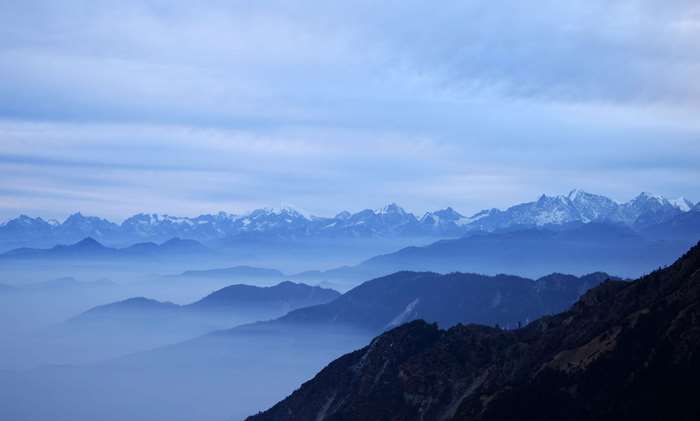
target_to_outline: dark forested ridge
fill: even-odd
[[[365,282],[336,299],[325,304],[296,310],[281,318],[275,322],[292,325],[321,326],[344,325],[365,330],[376,334],[385,329],[394,327],[411,320],[420,319],[438,323],[442,327],[449,327],[459,323],[479,323],[513,328],[546,314],[553,314],[563,310],[572,304],[587,290],[610,278],[608,274],[597,272],[579,277],[556,273],[535,280],[511,275],[488,276],[470,273],[457,273],[441,274],[429,272],[413,272],[403,271]]]
[[[476,325],[460,325],[444,330],[422,321],[413,321],[376,337],[367,347],[338,358],[290,396],[267,411],[251,417],[249,421],[284,420],[624,420],[700,420],[700,401],[695,397],[700,383],[700,245],[696,245],[672,265],[629,283],[610,280],[592,289],[567,311],[557,315],[544,317],[520,329],[508,330]]]

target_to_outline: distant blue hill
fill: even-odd
[[[246,278],[246,277],[258,279],[280,279],[286,277],[283,273],[274,269],[261,268],[243,265],[226,268],[203,270],[190,270],[184,272],[177,276],[184,277],[209,278],[216,279],[227,279]]]
[[[493,274],[506,272],[532,277],[542,276],[553,271],[567,273],[582,274],[600,270],[629,277],[641,275],[673,262],[675,258],[700,239],[700,212],[690,212],[676,216],[668,221],[637,231],[627,226],[613,223],[574,223],[549,227],[514,227],[494,232],[476,232],[457,239],[441,240],[426,246],[404,248],[395,252],[374,257],[354,266],[321,271],[302,272],[290,278],[309,281],[331,280],[350,283],[402,270],[429,271],[444,273],[457,271]]]
[[[383,331],[417,319],[422,319],[447,327],[460,323],[481,323],[513,328],[546,314],[556,313],[570,305],[589,289],[609,279],[617,279],[604,273],[593,273],[580,277],[561,274],[551,274],[536,280],[510,275],[487,276],[467,273],[453,273],[444,275],[427,272],[410,272],[404,271],[367,281],[327,303],[299,308],[279,318],[218,331],[181,343],[126,357],[118,363],[157,366],[163,361],[202,361],[203,355],[217,356],[265,353],[270,361],[295,363],[304,361],[304,355],[311,351],[332,348],[336,342],[343,348],[353,346],[343,342],[344,338],[368,338]],[[304,350],[293,360],[289,361],[289,351],[298,349]]]
[[[195,240],[189,240],[174,238],[160,244],[150,243],[141,243],[123,248],[114,248],[105,246],[92,238],[88,237],[78,242],[68,245],[58,245],[47,249],[27,248],[22,248],[11,250],[0,255],[0,259],[16,259],[20,260],[39,259],[62,259],[66,260],[79,259],[103,259],[136,258],[171,257],[187,255],[205,255],[210,254],[211,250]]]
[[[364,280],[402,270],[431,271],[443,273],[458,271],[491,274],[506,272],[531,277],[538,277],[553,271],[580,274],[601,270],[630,277],[634,277],[671,263],[675,257],[700,239],[700,208],[687,202],[682,205],[648,195],[641,195],[627,206],[624,215],[637,215],[634,225],[611,219],[589,219],[611,205],[603,199],[589,198],[581,192],[564,197],[544,197],[536,202],[521,205],[504,213],[512,216],[508,224],[484,225],[483,219],[495,215],[502,219],[504,212],[491,212],[478,218],[481,230],[471,231],[458,238],[440,240],[425,246],[403,248],[394,252],[376,256],[354,266],[321,271],[310,271],[294,274],[287,278],[307,282],[336,282],[351,287]],[[159,244],[148,242],[121,248],[107,247],[90,237],[74,244],[57,246],[46,249],[19,248],[0,255],[3,260],[53,259],[57,261],[81,259],[105,260],[138,259],[146,261],[176,257],[217,256],[216,252],[195,240],[174,238]],[[184,273],[180,276],[218,279],[256,277],[272,280],[286,279],[278,271],[240,267]],[[582,200],[587,203],[602,203],[603,208],[583,211],[583,206],[578,212],[586,221],[562,217],[553,222],[552,215],[560,215],[561,207]],[[385,221],[403,218],[404,212],[396,207],[387,207],[382,215]],[[537,221],[548,223],[540,225],[534,224],[533,215],[537,216]],[[448,212],[439,214],[446,218],[453,214]],[[313,256],[323,256],[320,248]],[[266,248],[255,249],[264,254]]]
[[[326,304],[296,310],[271,323],[286,325],[313,327],[345,326],[376,332],[399,325],[414,319],[423,319],[447,327],[460,323],[499,324],[504,327],[514,327],[546,314],[556,313],[570,305],[589,289],[607,280],[617,278],[601,272],[592,273],[580,277],[558,273],[554,273],[535,280],[509,275],[488,276],[470,273],[452,273],[443,275],[430,272],[416,272],[402,271],[365,282],[349,291],[337,299]]]
[[[192,318],[209,315],[219,318],[223,317],[223,321],[241,318],[255,320],[276,317],[298,308],[327,303],[339,297],[340,293],[331,289],[286,281],[270,287],[261,287],[241,284],[233,285],[217,290],[197,301],[186,305],[179,305],[168,302],[163,302],[143,297],[136,297],[92,308],[70,320],[72,326],[100,323],[100,329],[107,329],[110,325],[115,326],[123,322],[131,322],[142,324],[141,328],[168,323],[172,324],[171,328],[177,329],[178,324],[192,324]]]

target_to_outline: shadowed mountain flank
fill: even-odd
[[[337,359],[291,395],[267,411],[251,417],[250,421],[277,420],[509,420],[513,419],[568,420],[670,419],[695,421],[700,415],[700,402],[694,397],[700,384],[700,248],[699,244],[670,266],[629,283],[614,281],[605,282],[586,293],[567,312],[539,319],[521,329],[508,330],[476,325],[460,325],[444,330],[422,321],[414,321],[387,332],[373,340],[369,346]]]

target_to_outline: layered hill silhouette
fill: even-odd
[[[86,238],[74,244],[56,246],[46,249],[25,248],[15,249],[0,255],[0,260],[19,264],[37,259],[64,262],[79,260],[84,262],[105,261],[121,263],[132,261],[140,264],[161,263],[175,264],[181,270],[192,266],[201,267],[216,267],[231,259],[266,266],[270,260],[282,261],[293,259],[292,267],[304,261],[310,266],[319,264],[319,256],[326,250],[335,257],[345,256],[344,262],[364,253],[361,263],[323,271],[313,270],[287,275],[273,269],[261,270],[245,266],[184,272],[181,278],[238,279],[244,281],[255,277],[269,281],[288,279],[310,283],[328,282],[339,289],[348,289],[365,280],[404,270],[447,273],[456,271],[494,274],[505,272],[533,278],[555,271],[564,273],[583,274],[599,270],[627,277],[635,277],[668,264],[700,238],[700,209],[685,202],[672,201],[645,194],[625,205],[611,206],[607,199],[581,192],[573,193],[568,196],[544,197],[537,201],[515,206],[505,211],[490,211],[467,224],[472,228],[460,233],[461,237],[441,240],[425,245],[400,248],[408,244],[426,244],[405,239],[395,247],[384,244],[375,253],[398,250],[366,259],[374,248],[366,246],[363,253],[352,247],[347,249],[310,237],[303,244],[286,242],[278,238],[273,243],[247,238],[244,247],[226,251],[204,245],[196,240],[173,238],[161,244],[147,242],[121,248],[107,247],[92,238]],[[407,217],[404,211],[396,207],[388,207],[376,215],[376,223],[395,222]],[[450,212],[438,211],[434,216],[457,223]],[[360,219],[356,223],[364,227],[368,221]]]
[[[196,373],[203,384],[209,384],[217,377],[227,392],[213,392],[223,401],[234,392],[238,398],[228,415],[234,419],[240,419],[270,405],[287,395],[301,382],[309,378],[338,356],[364,345],[374,336],[397,325],[419,318],[425,318],[446,327],[461,322],[479,321],[493,325],[515,327],[543,314],[548,314],[566,308],[584,291],[610,277],[600,272],[583,277],[555,274],[536,280],[504,275],[494,277],[471,274],[448,274],[402,272],[366,282],[328,303],[297,309],[280,318],[218,331],[186,341],[131,355],[106,363],[112,369],[134,373],[152,373],[171,372],[173,367],[178,367],[177,372]],[[182,383],[190,381],[188,375],[182,373]],[[230,373],[221,380],[220,372]]]
[[[34,362],[73,363],[96,362],[183,341],[218,330],[242,324],[279,317],[295,309],[326,303],[340,296],[339,292],[329,289],[286,281],[270,287],[261,287],[238,284],[220,289],[191,304],[182,305],[141,297],[134,297],[94,307],[58,324],[37,331],[31,338],[32,348],[31,353],[17,360],[28,366]]]
[[[414,321],[387,332],[373,340],[369,346],[338,358],[286,399],[264,412],[248,419],[252,421],[276,420],[500,420],[523,419],[552,420],[656,420],[660,419],[695,420],[700,416],[700,403],[695,396],[700,382],[700,245],[696,245],[672,265],[633,282],[608,281],[592,289],[568,310],[560,314],[541,318],[520,329],[507,330],[481,325],[457,325],[445,331],[423,321]]]
[[[403,271],[369,281],[347,292],[335,300],[325,304],[296,310],[270,323],[304,326],[328,327],[345,325],[372,332],[378,332],[415,319],[426,319],[445,327],[464,322],[515,327],[543,315],[558,312],[570,305],[588,289],[610,278],[606,273],[594,273],[580,277],[555,273],[535,280],[509,275],[488,276],[468,273],[452,273],[443,275],[429,272],[411,272]]]
[[[85,259],[141,259],[168,258],[186,256],[205,256],[211,254],[211,250],[195,240],[173,238],[160,244],[149,242],[135,244],[128,247],[120,248],[107,247],[91,237],[87,237],[75,243],[67,245],[57,245],[47,249],[33,248],[22,248],[11,250],[0,255],[0,259],[9,260],[21,260],[44,259],[60,260]]]
[[[540,277],[552,271],[581,274],[599,270],[627,277],[635,277],[671,263],[700,238],[700,212],[688,212],[661,224],[647,227],[644,232],[638,232],[624,225],[599,222],[566,224],[555,227],[518,227],[496,232],[476,232],[457,239],[442,240],[422,247],[407,247],[395,252],[374,257],[354,266],[347,266],[325,271],[311,271],[292,275],[293,279],[304,281],[331,280],[350,283],[402,270],[446,272],[460,271],[493,274],[505,272],[531,277]]]
[[[241,284],[233,285],[218,290],[195,302],[185,305],[163,302],[143,297],[136,297],[95,307],[71,319],[69,323],[75,326],[97,325],[105,329],[124,322],[136,323],[144,327],[169,323],[178,324],[183,323],[188,319],[213,316],[223,318],[223,323],[233,320],[255,320],[276,317],[298,308],[328,303],[341,295],[335,290],[286,281],[270,287],[261,287]]]

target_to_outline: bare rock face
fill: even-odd
[[[669,267],[652,273],[631,283],[608,281],[591,290],[566,312],[537,320],[523,328],[509,331],[476,325],[458,325],[446,331],[421,321],[414,321],[387,332],[373,340],[369,346],[337,359],[290,396],[267,411],[249,418],[254,421],[273,420],[440,420],[700,420],[700,400],[696,396],[700,386],[700,248],[699,244]]]

